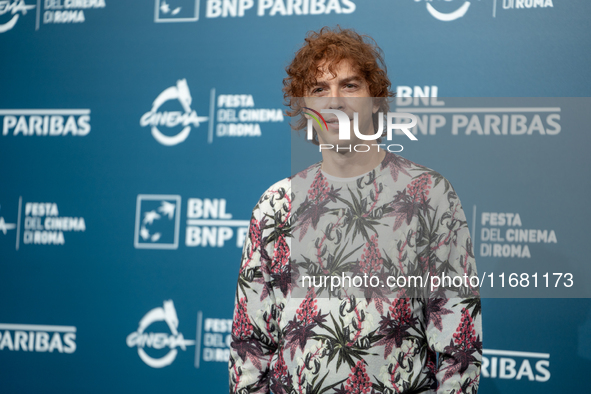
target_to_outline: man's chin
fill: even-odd
[[[353,143],[352,145],[349,141],[345,143],[336,141],[337,142],[332,142],[320,143],[320,145],[322,149],[322,151],[329,150],[339,153],[346,153],[353,152],[354,148]]]

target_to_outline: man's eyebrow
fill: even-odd
[[[338,82],[342,83],[357,82],[361,83],[365,80],[360,76],[353,76],[342,79]]]
[[[353,76],[338,80],[339,84],[343,84],[347,83],[354,82],[362,83],[365,80],[360,76]],[[329,84],[325,81],[324,80],[320,81],[315,81],[317,82],[311,86],[326,86]]]
[[[318,80],[314,83],[315,84],[309,85],[313,87],[318,86],[328,86],[328,83],[325,81],[318,81]]]

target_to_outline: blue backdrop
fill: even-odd
[[[339,24],[372,36],[384,51],[389,75],[400,96],[436,96],[448,110],[419,101],[408,110],[422,118],[415,143],[404,142],[403,156],[439,171],[452,182],[461,199],[472,231],[479,273],[492,274],[498,288],[504,271],[507,291],[483,299],[484,349],[481,393],[588,392],[585,376],[591,365],[591,303],[584,289],[588,279],[589,179],[588,132],[591,52],[588,0],[161,0],[149,1],[77,0],[8,0],[0,2],[0,321],[0,393],[227,392],[228,342],[241,249],[253,205],[268,186],[292,173],[291,145],[301,143],[290,131],[281,90],[286,67],[308,31]],[[538,286],[548,288],[534,297],[509,291],[509,273],[537,273]],[[479,98],[528,97],[519,101],[496,99],[490,108],[470,112],[465,108],[484,106]],[[447,124],[429,129],[429,125],[442,120]],[[475,98],[456,104],[456,97]],[[531,286],[522,281],[513,290]]]

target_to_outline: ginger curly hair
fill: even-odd
[[[326,26],[317,31],[309,31],[301,48],[297,51],[293,60],[286,68],[288,76],[283,79],[283,89],[285,104],[291,109],[286,111],[286,115],[291,117],[302,116],[290,126],[295,130],[303,130],[306,126],[307,120],[302,114],[303,104],[301,98],[306,96],[307,90],[317,83],[317,77],[323,73],[319,64],[328,64],[327,70],[334,78],[336,66],[343,60],[349,60],[368,84],[371,97],[381,98],[378,112],[374,116],[374,124],[377,128],[378,113],[387,113],[389,109],[389,103],[388,98],[394,97],[395,93],[390,90],[391,83],[387,75],[387,69],[383,57],[383,52],[372,37],[365,35],[361,35],[352,29],[343,29],[338,25],[333,29]],[[316,132],[314,132],[313,144],[318,144]]]

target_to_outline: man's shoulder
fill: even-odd
[[[391,175],[393,184],[398,184],[397,189],[405,189],[408,194],[426,193],[433,203],[444,202],[451,197],[456,198],[455,191],[450,181],[438,171],[395,154],[389,154],[382,163],[382,171],[390,169],[388,179]]]
[[[412,179],[416,179],[421,177],[425,178],[429,178],[438,184],[442,182],[445,185],[447,185],[446,188],[451,187],[451,184],[447,178],[439,172],[429,167],[413,162],[411,162],[412,166],[411,168],[412,174]]]
[[[433,178],[447,181],[447,179],[440,173],[429,167],[419,164],[401,156],[393,153],[388,153],[381,164],[381,171],[388,169],[396,181],[399,175],[408,179],[413,180],[421,177],[431,177]]]
[[[320,161],[306,168],[291,176],[282,179],[276,182],[269,187],[262,195],[261,199],[270,197],[279,193],[291,193],[293,183],[301,179],[307,179],[311,173],[313,178],[316,172],[320,167]]]
[[[257,208],[268,213],[283,210],[287,212],[291,210],[293,195],[292,191],[294,183],[296,184],[296,188],[299,188],[299,181],[308,179],[312,180],[320,167],[320,163],[316,163],[289,177],[284,178],[276,182],[266,189],[259,199],[257,204]]]
[[[287,177],[276,182],[267,188],[261,197],[261,199],[267,198],[280,193],[282,194],[286,194],[290,193],[291,187],[291,177]]]

